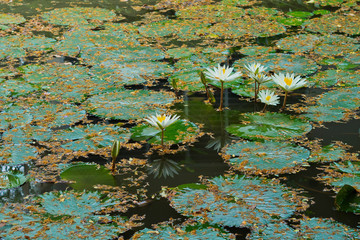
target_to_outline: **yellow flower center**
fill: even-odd
[[[160,115],[162,116],[158,116],[157,119],[161,124],[165,119],[167,117],[164,115]]]
[[[223,70],[223,76],[225,73],[225,68],[221,69]]]
[[[269,101],[271,98],[270,94],[268,97],[267,95],[265,99],[267,100],[265,101]]]
[[[286,84],[286,85],[290,86],[292,83],[293,79],[291,78],[286,77],[285,76],[284,81]]]

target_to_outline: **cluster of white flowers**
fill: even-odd
[[[287,94],[290,92],[305,86],[306,84],[306,80],[300,77],[293,74],[288,73],[284,74],[283,73],[275,74],[272,76],[268,76],[265,72],[267,69],[267,67],[263,66],[259,63],[253,62],[255,63],[249,63],[244,66],[248,72],[248,76],[255,81],[255,102],[258,94],[260,101],[268,105],[275,105],[279,104],[279,98],[274,91],[267,90],[263,90],[259,91],[260,85],[264,83],[268,82],[272,80],[281,88],[285,91],[284,103],[283,108],[285,106]],[[209,79],[219,81],[223,84],[223,82],[235,80],[236,78],[241,77],[242,73],[238,72],[233,73],[234,69],[227,66],[221,66],[220,64],[212,69],[208,68],[205,72],[205,74]]]

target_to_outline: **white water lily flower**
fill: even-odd
[[[276,83],[286,92],[294,91],[295,90],[305,86],[307,82],[306,81],[305,79],[301,79],[300,76],[296,76],[293,74],[286,73],[285,75],[282,73],[278,74],[274,74],[272,77],[273,81]]]
[[[262,90],[260,91],[258,96],[261,102],[266,104],[267,105],[275,105],[279,104],[279,96],[274,94],[276,93],[275,92],[267,89],[266,90]]]
[[[272,78],[268,76],[264,75],[266,74],[261,73],[253,74],[255,73],[251,73],[250,72],[249,77],[253,79],[260,84],[268,82],[272,80]]]
[[[179,116],[175,115],[157,114],[143,119],[151,125],[161,130],[163,130],[174,123],[179,119]]]
[[[249,64],[245,64],[244,66],[250,73],[251,74],[256,75],[263,72],[268,68],[264,66],[263,66],[259,63],[253,62],[255,63]]]
[[[236,72],[233,74],[232,75],[233,70],[234,69],[227,66],[222,66],[219,64],[218,63],[218,68],[214,67],[213,70],[209,68],[206,69],[208,70],[203,73],[211,80],[221,81],[225,82],[226,81],[231,81],[241,76],[243,74],[240,72]]]

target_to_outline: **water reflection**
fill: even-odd
[[[181,168],[180,164],[170,159],[163,157],[161,159],[157,159],[152,161],[149,165],[148,169],[148,173],[153,175],[155,179],[156,178],[160,178],[162,177],[164,178],[171,177],[171,178],[179,174],[179,171]]]

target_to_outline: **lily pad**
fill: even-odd
[[[1,149],[0,150],[0,162],[2,165],[6,165],[10,166],[26,164],[32,160],[36,159],[38,155],[38,152],[36,148],[30,145],[22,144],[11,144],[7,145],[3,145]]]
[[[360,16],[357,12],[356,14],[348,14],[344,15],[338,14],[330,14],[324,15],[318,18],[311,19],[305,24],[306,30],[313,32],[318,32],[322,34],[329,34],[337,32],[337,31],[345,33],[349,35],[360,35]]]
[[[276,51],[271,47],[259,46],[246,46],[248,47],[244,47],[239,50],[240,53],[245,55],[252,56],[261,55],[265,55],[271,52],[272,52]]]
[[[2,112],[1,110],[0,119],[0,129],[6,129],[10,127],[11,126],[13,127],[24,126],[32,121],[33,118],[29,111],[22,108],[18,106],[7,106]]]
[[[0,58],[6,58],[4,57],[14,58],[18,58],[25,57],[28,51],[44,51],[51,50],[52,45],[55,41],[54,39],[48,38],[41,36],[36,36],[32,37],[19,35],[14,35],[10,36],[0,37]]]
[[[61,147],[75,151],[85,151],[96,150],[100,148],[111,146],[114,139],[118,140],[123,143],[127,142],[131,136],[126,129],[115,126],[107,125],[86,125],[84,126],[77,126],[69,129],[56,131],[53,137],[53,140],[65,141],[66,143],[62,144]]]
[[[314,15],[312,14],[314,13],[302,11],[290,11],[292,12],[288,12],[287,15],[292,17],[299,18],[305,18],[303,19],[309,18]]]
[[[114,63],[114,61],[107,61],[103,62],[99,65],[92,67],[90,71],[98,77],[106,80],[113,83],[115,85],[131,85],[145,83],[149,80],[158,78],[165,77],[171,73],[173,69],[170,65],[164,62],[146,61],[134,61],[128,62]]]
[[[347,212],[360,213],[360,195],[358,191],[356,189],[349,185],[344,185],[340,190],[336,196],[335,201],[335,206],[336,206],[338,210]]]
[[[9,129],[3,133],[2,138],[2,140],[6,141],[8,143],[22,144],[27,143],[32,143],[34,140],[39,141],[45,141],[49,140],[52,136],[52,132],[50,129],[39,126],[35,126],[27,125],[26,126],[15,128]]]
[[[8,171],[6,172],[0,172],[0,189],[7,189],[14,188],[20,186],[26,182],[27,181],[27,177],[22,173],[17,171]]]
[[[331,219],[311,218],[301,220],[301,225],[295,229],[282,222],[280,223],[271,223],[264,227],[260,227],[256,228],[256,231],[252,232],[248,239],[261,239],[265,240],[270,239],[276,239],[280,240],[284,239],[288,240],[297,239],[314,239],[312,240],[331,239],[335,240],[338,239],[348,239],[346,240],[354,239],[358,236],[359,232],[346,226]]]
[[[360,51],[355,51],[357,52],[353,52],[346,55],[345,59],[350,62],[354,64],[360,64]]]
[[[359,107],[360,105],[360,87],[354,87],[352,88],[346,88],[330,91],[319,96],[319,98],[318,103],[325,106],[333,108],[344,109],[344,110],[349,109],[355,109]]]
[[[72,236],[73,239],[82,239],[87,238],[104,239],[113,238],[126,231],[136,224],[130,220],[126,221],[119,216],[112,216],[95,214],[106,208],[113,207],[119,202],[111,199],[102,199],[101,195],[97,192],[81,192],[79,193],[71,191],[57,192],[46,193],[40,196],[39,200],[27,205],[23,205],[16,207],[9,206],[1,211],[0,215],[6,223],[1,232],[0,237],[6,240],[32,238],[49,239],[51,238],[64,240]],[[25,211],[26,208],[31,208],[33,211]]]
[[[10,79],[8,80],[0,79],[1,85],[0,90],[0,94],[1,96],[12,97],[26,96],[35,91],[38,90],[37,88],[28,83],[23,80],[19,79]]]
[[[337,145],[333,144],[329,144],[329,145],[324,146],[320,149],[318,151],[312,150],[310,159],[309,160],[309,161],[314,162],[331,162],[336,161],[343,158],[344,157],[346,152],[345,149]]]
[[[359,230],[352,229],[345,225],[330,219],[312,218],[311,219],[303,220],[301,222],[300,229],[302,229],[303,234],[303,238],[308,239],[318,240],[325,239],[334,239],[332,240],[341,239],[356,239],[359,235]]]
[[[89,24],[88,20],[92,20],[107,21],[114,19],[116,16],[115,12],[110,10],[98,8],[82,7],[67,8],[59,8],[42,14],[42,18],[46,21],[52,24],[59,25],[85,25]]]
[[[164,133],[164,144],[175,144],[184,142],[188,142],[195,138],[199,133],[199,129],[197,125],[191,122],[183,120],[179,120],[174,123],[168,127],[166,129]],[[161,130],[150,125],[146,124],[142,124],[134,127],[130,130],[132,134],[131,138],[137,141],[146,140],[150,143],[159,144],[161,143]]]
[[[237,6],[250,6],[255,4],[256,2],[257,1],[249,0],[222,0],[221,3],[222,5]]]
[[[113,63],[118,63],[124,61],[159,60],[163,59],[165,57],[165,53],[158,49],[153,48],[149,47],[132,47],[117,49],[102,47],[95,47],[91,48],[88,48],[83,51],[81,55],[82,59],[87,63],[93,65],[99,64],[103,62],[109,61],[113,61]]]
[[[320,37],[320,42],[315,46],[314,51],[316,53],[322,56],[335,56],[340,55],[344,56],[345,54],[353,52],[359,49],[360,45],[356,44],[356,40],[352,38],[347,37],[340,35],[326,35],[328,36],[324,36]]]
[[[51,128],[58,127],[66,125],[71,125],[82,120],[85,120],[86,116],[86,112],[80,108],[74,105],[66,104],[52,104],[48,102],[40,102],[39,104],[33,107],[32,111],[37,113],[33,120],[35,122],[39,125],[44,126]]]
[[[117,29],[112,32],[108,30],[97,31],[93,31],[85,29],[79,28],[65,33],[63,37],[65,38],[54,45],[55,50],[63,54],[70,56],[76,56],[80,54],[85,50],[89,48],[96,47],[101,47],[117,49],[137,46],[141,44],[129,34],[127,32]],[[78,40],[81,39],[81,41]]]
[[[122,119],[126,120],[133,119],[138,119],[146,117],[157,112],[164,112],[164,106],[169,106],[175,98],[174,94],[170,92],[160,92],[145,90],[120,90],[122,91],[111,92],[93,96],[84,104],[85,108],[93,114],[102,117],[116,119]]]
[[[232,7],[233,6],[215,5],[203,5],[201,6],[194,6],[183,9],[180,10],[176,12],[176,16],[179,18],[188,19],[200,19],[204,22],[211,23],[215,23],[221,21],[227,21],[231,19],[235,19],[239,18],[243,16],[245,12],[242,8]]]
[[[306,75],[311,74],[317,71],[318,67],[314,61],[310,59],[303,57],[294,55],[279,53],[270,53],[266,55],[254,56],[249,56],[236,61],[234,64],[234,68],[239,68],[245,71],[244,65],[250,63],[257,62],[268,68],[270,70],[277,71],[293,72],[291,73],[302,75]]]
[[[109,170],[103,166],[101,166],[94,164],[74,164],[76,165],[71,165],[65,169],[61,172],[60,177],[64,180],[73,182],[69,185],[74,189],[79,191],[86,190],[94,190],[94,185],[104,185],[113,186],[115,185],[115,181]]]
[[[225,158],[230,157],[228,162],[234,169],[239,170],[249,171],[257,173],[276,173],[293,172],[295,167],[300,165],[308,159],[310,155],[310,151],[302,147],[286,143],[269,141],[259,142],[251,142],[245,141],[232,144],[226,147],[224,151]]]
[[[274,18],[280,23],[286,26],[300,26],[304,24],[305,20],[300,18],[291,18],[279,17]]]
[[[146,228],[136,233],[131,239],[135,240],[162,239],[174,240],[177,239],[185,239],[198,240],[209,239],[214,240],[235,239],[234,235],[226,232],[225,230],[211,227],[203,227],[203,228],[196,226],[188,225],[190,226],[179,226],[181,227],[165,225],[160,225],[155,228],[155,230]]]
[[[186,188],[172,193],[170,199],[171,205],[178,211],[187,216],[192,216],[196,219],[205,219],[213,224],[218,224],[233,227],[252,227],[269,223],[274,219],[285,219],[291,216],[294,212],[296,208],[296,204],[290,200],[289,189],[281,185],[255,178],[248,178],[236,176],[232,177],[219,177],[209,180],[208,186],[214,186],[203,190],[198,190]]]
[[[319,41],[319,37],[315,35],[309,34],[301,34],[299,35],[291,36],[284,38],[277,42],[277,46],[281,49],[285,50],[289,50],[296,53],[305,52],[312,50],[316,45]]]
[[[1,13],[0,16],[0,24],[19,24],[24,22],[27,20],[24,17],[18,14]]]
[[[231,134],[248,139],[260,140],[267,139],[279,140],[283,140],[291,138],[299,137],[309,132],[312,128],[311,124],[303,120],[295,118],[291,116],[285,114],[277,113],[272,113],[268,112],[264,114],[262,113],[247,113],[242,115],[241,120],[247,123],[242,124],[233,124],[229,125],[226,129]]]
[[[305,107],[304,111],[308,112],[302,116],[304,116],[311,121],[320,122],[329,122],[338,121],[344,118],[345,117],[345,113],[343,109],[335,108],[331,106],[317,105],[313,106],[311,106]]]

